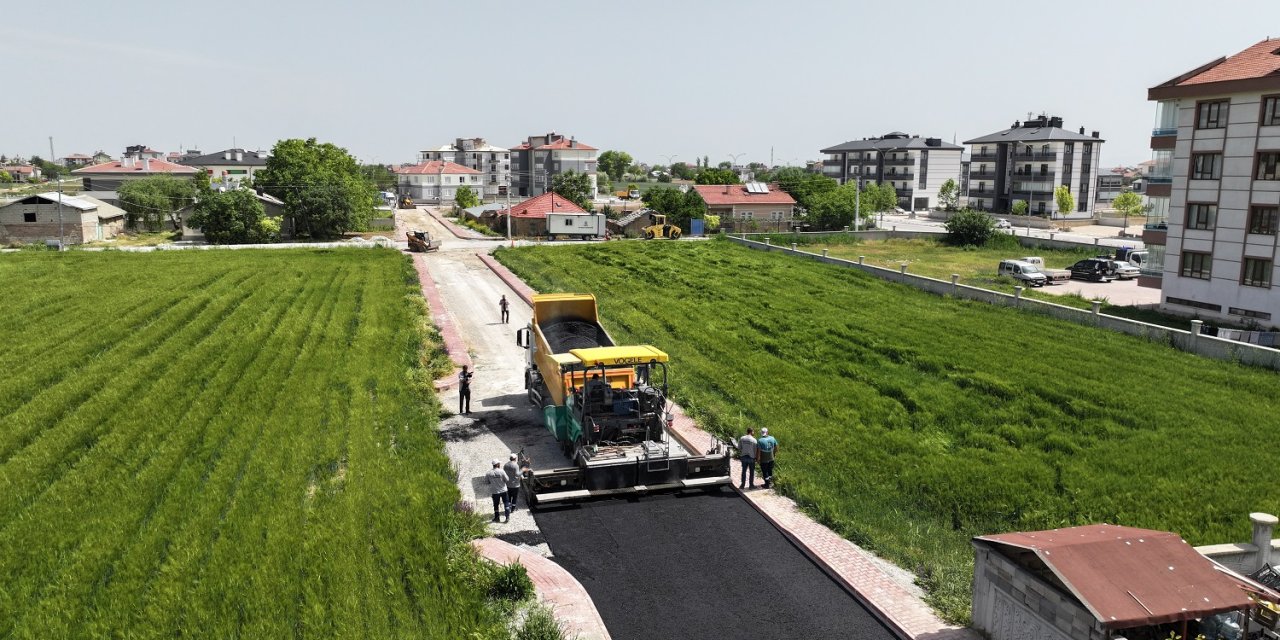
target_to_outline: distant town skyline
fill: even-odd
[[[1155,4],[1084,2],[1070,6],[1000,2],[883,5],[741,2],[649,2],[639,11],[634,6],[566,0],[557,2],[381,3],[354,5],[331,0],[263,3],[247,13],[147,1],[123,3],[22,4],[9,12],[0,32],[14,62],[5,74],[7,117],[0,121],[0,154],[48,157],[48,137],[53,135],[57,157],[101,150],[118,157],[127,145],[144,144],[159,150],[270,149],[278,139],[315,137],[346,148],[364,163],[413,163],[419,150],[474,136],[508,148],[533,135],[557,131],[599,148],[625,150],[640,162],[771,162],[794,165],[821,158],[820,148],[895,131],[962,142],[1041,113],[1063,117],[1067,129],[1099,130],[1104,139],[1101,166],[1133,165],[1147,160],[1155,105],[1146,100],[1146,88],[1268,37],[1262,30],[1280,23],[1280,2],[1235,2],[1207,15],[1187,0]]]

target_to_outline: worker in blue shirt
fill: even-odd
[[[761,472],[764,481],[763,486],[766,489],[771,488],[773,481],[774,456],[778,446],[778,441],[773,436],[769,435],[769,431],[766,427],[761,430],[761,435],[756,444]]]

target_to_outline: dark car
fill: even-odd
[[[1077,262],[1069,268],[1072,278],[1102,282],[1109,282],[1115,279],[1115,270],[1110,260],[1096,259],[1085,259]]]

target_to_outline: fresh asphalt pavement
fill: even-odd
[[[893,639],[895,635],[731,489],[654,495],[594,501],[540,509],[533,514],[556,560],[585,586],[614,638],[724,638],[747,639],[788,638],[832,638]]]

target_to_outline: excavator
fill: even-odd
[[[544,426],[555,438],[572,466],[539,468],[522,458],[523,484],[532,506],[615,494],[718,487],[730,482],[730,448],[715,440],[704,453],[695,450],[671,430],[673,418],[667,398],[669,355],[650,345],[617,346],[598,321],[595,295],[562,293],[533,295],[533,321],[517,332],[517,345],[527,349],[525,384],[530,401],[541,410]]]
[[[650,212],[649,217],[650,225],[643,228],[644,239],[666,238],[671,239],[679,239],[681,234],[680,228],[675,225],[667,224],[667,215]]]

